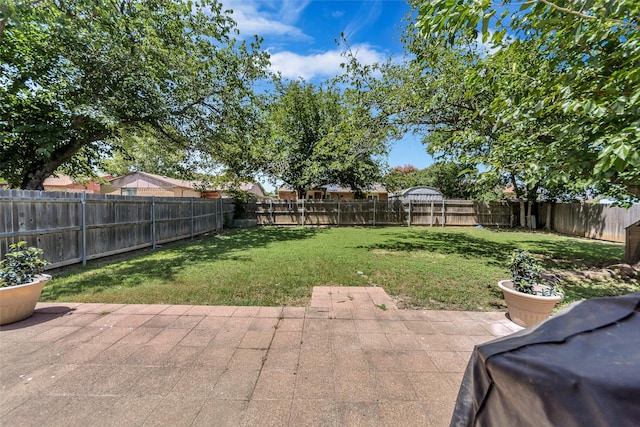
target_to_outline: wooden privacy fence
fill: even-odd
[[[243,216],[249,219],[255,219],[259,225],[410,225],[453,226],[481,224],[495,226],[512,226],[511,210],[508,203],[494,202],[490,203],[462,200],[426,201],[412,201],[408,202],[368,200],[364,201],[314,200],[267,200],[245,204]]]
[[[596,239],[619,242],[625,242],[625,229],[634,223],[640,220],[640,204],[635,204],[627,209],[606,204],[580,203],[563,203],[553,205],[552,216],[553,229],[559,233]]]
[[[222,229],[225,217],[235,211],[232,199],[210,199],[155,197],[129,197],[66,192],[62,193],[14,190],[0,190],[0,257],[7,252],[9,244],[22,240],[43,249],[45,258],[51,262],[50,269],[116,254],[192,237],[201,234]],[[427,201],[344,201],[266,200],[244,204],[237,213],[242,218],[253,220],[260,225],[365,225],[472,226],[478,224],[489,226],[508,227],[516,225],[517,207],[506,202],[482,202],[462,200]],[[640,204],[627,209],[604,205],[575,203],[571,204],[554,204],[552,212],[552,229],[560,233],[598,239],[625,242],[625,228],[640,220]],[[542,205],[540,215],[547,211]]]
[[[49,192],[14,190],[0,190],[0,252],[2,256],[7,252],[9,244],[23,240],[42,249],[44,258],[51,262],[50,269],[98,258],[158,245],[164,243],[193,237],[200,234],[222,229],[225,213],[233,210],[233,205],[220,199],[175,198],[163,197],[132,197],[63,192]]]

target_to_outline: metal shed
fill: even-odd
[[[393,197],[403,201],[442,201],[444,198],[443,194],[435,188],[426,186],[417,186],[405,190],[400,194]]]

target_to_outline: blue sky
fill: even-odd
[[[232,16],[237,23],[242,37],[248,38],[256,33],[264,39],[263,46],[271,55],[272,71],[280,71],[284,77],[294,79],[301,77],[310,82],[317,83],[341,73],[340,63],[344,61],[340,54],[343,48],[335,43],[344,32],[352,49],[358,52],[358,59],[364,63],[383,62],[388,56],[401,57],[402,47],[399,38],[404,17],[412,10],[405,0],[333,1],[281,0],[222,0],[225,8],[234,10]],[[417,137],[409,135],[402,140],[395,142],[388,160],[390,167],[412,164],[420,169],[429,166],[433,161]]]

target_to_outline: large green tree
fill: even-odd
[[[253,89],[254,80],[264,77],[268,58],[259,48],[258,39],[252,43],[237,43],[233,37],[235,24],[216,0],[183,1],[177,0],[118,0],[103,2],[87,0],[10,1],[0,6],[0,175],[14,187],[40,190],[45,178],[63,165],[75,175],[90,174],[118,145],[119,138],[139,134],[154,135],[158,141],[170,141],[193,153],[201,151],[238,170],[246,166],[243,147],[248,146],[260,117]]]
[[[608,193],[635,188],[640,184],[640,60],[640,2],[632,0],[532,0],[521,2],[506,0],[501,2],[432,0],[414,2],[418,10],[417,25],[425,45],[455,46],[481,33],[484,41],[499,49],[503,64],[511,63],[512,70],[504,69],[504,75],[488,80],[482,68],[468,71],[473,79],[485,81],[489,89],[496,92],[495,98],[484,112],[493,116],[499,125],[505,124],[523,129],[530,123],[541,124],[546,128],[537,141],[543,145],[535,148],[535,140],[528,139],[514,148],[514,153],[545,176],[557,171],[560,178],[565,181],[584,180]],[[510,92],[503,90],[508,85],[521,86],[526,83],[530,89]],[[547,122],[548,117],[556,118],[555,123]],[[522,55],[525,49],[529,49],[529,55]]]
[[[520,109],[519,99],[536,98],[545,84],[551,77],[553,68],[548,59],[537,54],[537,46],[531,41],[516,42],[511,50],[499,50],[491,54],[480,49],[473,37],[462,38],[455,44],[428,41],[412,26],[408,26],[403,38],[407,54],[403,62],[389,62],[368,70],[363,66],[351,66],[351,77],[374,93],[364,99],[386,114],[386,125],[418,133],[432,155],[464,166],[463,170],[479,166],[483,171],[481,179],[476,181],[482,190],[468,195],[487,199],[497,184],[512,186],[521,202],[521,224],[528,224],[525,215],[525,201],[537,199],[541,193],[552,199],[584,191],[587,183],[575,170],[568,167],[566,158],[573,155],[584,138],[582,134],[573,134],[561,145],[557,137],[557,123],[571,123],[573,113],[542,110],[535,115],[518,115],[519,119],[505,120],[505,116]],[[439,171],[448,177],[446,168]],[[532,76],[525,74],[533,69]],[[448,180],[449,185],[456,180]]]
[[[329,84],[318,86],[302,81],[283,81],[276,78],[275,85],[276,91],[269,107],[268,129],[256,154],[261,160],[261,171],[292,186],[300,198],[304,196],[307,190],[324,185],[336,184],[350,187],[357,192],[371,185],[379,178],[386,152],[386,135],[381,135],[377,129],[367,127],[367,121],[371,119],[370,112],[362,109],[350,101],[349,95]]]

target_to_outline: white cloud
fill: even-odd
[[[340,64],[345,62],[345,58],[341,57],[341,51],[336,49],[325,52],[303,55],[288,51],[279,52],[271,54],[271,71],[281,73],[283,77],[291,79],[303,78],[309,80],[316,78],[323,78],[332,77],[341,73],[342,71]],[[371,64],[385,61],[386,57],[383,53],[369,45],[363,44],[352,46],[352,50],[360,62],[364,64]]]
[[[241,36],[245,37],[249,37],[255,34],[262,36],[274,36],[289,37],[298,40],[311,40],[311,37],[307,35],[300,29],[294,25],[297,20],[308,4],[308,0],[303,2],[290,0],[282,2],[276,2],[279,8],[268,7],[269,3],[250,1],[252,0],[224,0],[224,9],[231,9],[233,12],[231,16],[237,22],[237,27],[240,31]]]
[[[375,22],[382,12],[382,6],[380,1],[369,1],[363,3],[356,16],[346,27],[343,32],[348,41],[352,39],[355,34],[365,27]]]
[[[311,2],[310,0],[283,0],[282,5],[279,12],[280,17],[286,22],[291,23],[297,22],[300,16],[304,10]]]
[[[291,41],[313,43],[313,38],[306,33],[297,24],[311,0],[223,0],[223,8],[233,10],[232,17],[236,22],[242,37],[249,37],[255,34],[265,37],[265,42],[271,55],[271,71],[281,73],[283,77],[291,79],[303,78],[307,80],[332,77],[342,72],[340,64],[345,62],[339,49],[306,53],[296,53],[284,47]],[[381,6],[379,0],[364,2],[357,15],[346,27],[345,34],[352,36],[365,26],[375,21],[381,13]],[[385,55],[368,44],[352,45],[352,51],[356,52],[360,62],[367,64],[385,61]],[[335,13],[343,14],[345,12],[337,11]]]

